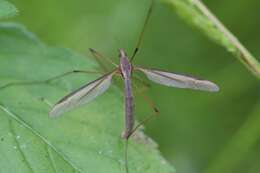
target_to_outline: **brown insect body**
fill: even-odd
[[[120,49],[120,61],[119,70],[123,78],[125,87],[124,89],[125,95],[125,129],[122,135],[122,136],[124,139],[128,139],[130,136],[132,132],[134,125],[134,104],[132,87],[131,82],[132,69],[132,65],[130,62],[123,49]]]

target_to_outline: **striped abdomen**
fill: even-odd
[[[123,138],[128,139],[132,132],[134,124],[134,106],[133,95],[132,90],[131,81],[130,79],[126,79],[124,80],[125,86],[125,129],[123,134]]]

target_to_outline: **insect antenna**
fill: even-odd
[[[152,0],[150,6],[148,10],[148,12],[145,19],[143,27],[139,36],[139,39],[138,40],[132,56],[131,57],[130,61],[132,62],[133,61],[135,56],[138,52],[142,41],[144,36],[144,33],[148,23],[149,19],[151,15],[154,3],[154,0]]]

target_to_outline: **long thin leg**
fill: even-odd
[[[4,89],[12,86],[19,85],[34,85],[38,84],[49,83],[60,78],[62,78],[71,74],[80,73],[86,73],[97,74],[101,74],[100,72],[92,71],[76,70],[72,70],[74,71],[70,71],[53,77],[45,80],[40,81],[36,81],[20,82],[11,82],[6,84],[2,86],[0,86],[0,89]]]
[[[107,67],[103,64],[102,60],[105,60],[110,63],[116,67],[118,66],[117,64],[110,59],[102,55],[102,54],[91,48],[89,48],[90,51],[93,56],[98,62],[102,67],[105,72],[109,71],[108,70]]]
[[[155,107],[153,103],[149,101],[149,105],[153,107],[154,112],[155,113],[147,117],[138,124],[132,131],[126,140],[125,147],[125,165],[126,173],[130,172],[128,170],[128,140],[134,133],[134,132],[138,130],[138,128],[142,126],[147,123],[155,117],[157,117],[159,114],[159,110]],[[148,101],[147,99],[149,98],[144,95],[146,100]]]
[[[151,115],[142,120],[132,131],[130,135],[130,136],[141,126],[145,124],[149,121],[155,117],[159,115],[159,111],[157,107],[156,107],[154,102],[147,96],[144,93],[144,91],[147,89],[141,89],[143,90],[139,90],[141,91],[137,93],[140,94],[147,103],[149,106],[154,112],[155,113]],[[135,86],[136,88],[136,85]]]
[[[126,173],[129,173],[128,166],[128,140],[138,128],[146,123],[158,115],[159,115],[159,111],[156,107],[153,101],[143,93],[147,88],[147,86],[146,86],[138,92],[141,96],[143,96],[144,99],[153,110],[154,112],[155,113],[147,117],[143,120],[134,128],[130,134],[125,140],[126,140],[125,143],[125,167]],[[136,88],[138,87],[134,84],[133,86]]]
[[[132,78],[140,82],[144,85],[140,90],[134,82],[133,84],[134,88],[139,90],[135,93],[138,94],[140,94],[143,98],[148,104],[150,107],[151,108],[156,112],[159,112],[155,105],[155,103],[146,95],[144,93],[147,89],[151,87],[151,85],[150,84],[146,82],[142,79],[136,76]]]
[[[159,112],[157,108],[155,107],[153,107],[153,109],[155,113],[147,117],[138,124],[132,131],[128,137],[125,142],[125,167],[126,173],[129,173],[128,168],[128,141],[129,139],[137,129],[151,120],[155,117],[159,115]],[[149,105],[151,105],[150,102]]]
[[[53,106],[48,100],[43,97],[41,97],[40,100],[41,101],[44,103],[50,108]]]
[[[130,135],[130,136],[139,128],[150,121],[154,118],[158,116],[159,114],[159,113],[158,109],[153,109],[156,110],[155,113],[149,116],[148,116],[137,125],[132,131]]]
[[[126,140],[125,138],[125,167],[126,173],[129,173],[128,164],[128,142],[129,136]]]
[[[152,0],[152,1],[149,8],[147,15],[145,19],[143,27],[139,36],[139,39],[138,40],[132,56],[131,55],[131,60],[129,61],[133,62],[135,56],[139,50],[141,43],[143,39],[145,30],[147,26],[148,22],[152,12],[154,1],[155,0]]]
[[[147,123],[151,120],[156,117],[160,114],[158,109],[155,105],[154,103],[149,97],[142,93],[140,93],[146,101],[151,108],[153,109],[154,113],[152,115],[148,116],[139,123],[132,131],[130,135],[131,136],[138,128]]]
[[[138,76],[133,76],[132,79],[136,80],[142,84],[147,88],[150,88],[151,86],[151,85],[142,79]]]

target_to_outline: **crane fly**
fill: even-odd
[[[184,75],[177,74],[160,70],[151,69],[145,68],[138,66],[134,66],[129,59],[123,49],[120,49],[120,63],[117,68],[109,72],[97,79],[83,86],[64,97],[54,105],[49,114],[52,117],[58,116],[76,107],[87,103],[91,101],[103,93],[108,89],[111,84],[112,78],[115,74],[120,74],[124,82],[125,108],[125,127],[123,135],[122,135],[124,139],[128,139],[132,132],[134,125],[134,104],[132,86],[132,74],[134,71],[138,71],[142,72],[146,75],[148,79],[156,83],[167,86],[181,88],[187,88],[196,90],[200,90],[212,92],[215,92],[219,90],[218,86],[212,82],[205,80],[196,79],[196,78]]]
[[[129,59],[123,49],[119,49],[120,64],[113,70],[109,72],[97,79],[91,82],[84,85],[78,89],[64,97],[54,105],[49,114],[51,117],[58,116],[67,111],[76,107],[87,103],[91,101],[103,93],[108,89],[111,84],[112,78],[115,74],[120,74],[124,82],[125,109],[125,128],[122,135],[124,139],[128,140],[133,132],[134,126],[134,104],[132,86],[132,74],[134,71],[138,71],[142,72],[146,75],[148,79],[156,83],[167,86],[181,88],[187,88],[196,90],[200,90],[212,92],[215,92],[219,90],[218,86],[212,82],[205,80],[200,80],[193,77],[177,74],[160,70],[151,69],[145,68],[138,66],[134,66]]]
[[[135,56],[139,50],[140,45],[144,34],[145,28],[148,22],[150,15],[152,11],[153,1],[152,2],[147,15],[145,19],[144,25],[140,35],[135,49],[132,56],[129,58],[123,48],[119,50],[119,55],[120,61],[118,65],[108,59],[105,59],[115,66],[115,67],[112,71],[108,72],[99,78],[95,80],[84,85],[78,89],[72,92],[58,101],[52,108],[49,113],[49,117],[57,117],[70,110],[81,105],[89,103],[91,101],[108,90],[112,82],[113,75],[120,75],[124,83],[124,92],[125,114],[125,126],[124,130],[122,134],[122,138],[126,140],[125,155],[125,168],[127,173],[128,173],[127,154],[127,148],[128,140],[133,133],[138,127],[149,119],[149,117],[144,121],[135,127],[134,126],[134,101],[132,85],[133,72],[138,71],[144,73],[147,78],[153,82],[170,87],[185,88],[189,89],[207,91],[212,92],[216,92],[220,89],[217,85],[212,82],[207,80],[203,80],[188,76],[165,71],[137,66],[133,65],[133,61]],[[74,73],[96,73],[91,71],[74,70],[41,82],[27,82],[9,83],[4,86],[0,87],[0,89],[15,85],[37,84],[45,82],[49,82],[58,78]],[[99,60],[104,57],[93,49],[90,49],[91,53]],[[155,112],[159,111],[155,107]]]
[[[220,88],[215,84],[207,80],[202,80],[192,77],[184,75],[158,70],[145,68],[138,66],[134,66],[129,59],[123,49],[119,49],[120,64],[113,70],[109,72],[97,79],[91,82],[84,85],[78,89],[64,97],[54,105],[49,114],[52,117],[58,116],[76,107],[87,103],[91,101],[103,93],[108,89],[111,84],[112,78],[115,74],[120,74],[124,82],[125,113],[125,128],[121,136],[127,141],[136,128],[134,128],[134,103],[132,85],[132,74],[134,71],[138,71],[142,72],[146,75],[148,79],[156,83],[167,86],[181,88],[185,88],[213,92],[217,92]]]

